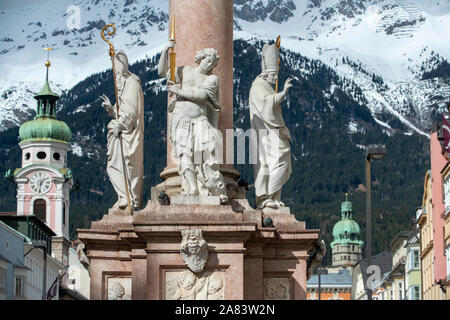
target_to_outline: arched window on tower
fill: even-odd
[[[33,206],[33,214],[43,221],[44,222],[46,222],[46,201],[43,199],[38,199],[34,201]]]

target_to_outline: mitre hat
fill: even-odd
[[[120,64],[121,65],[125,68],[124,69],[128,70],[128,59],[124,51],[120,50],[115,56],[115,62],[116,66]]]
[[[262,50],[262,72],[278,72],[279,51],[275,43],[270,45],[266,44],[264,46]]]

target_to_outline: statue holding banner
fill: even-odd
[[[141,206],[143,179],[143,153],[144,131],[144,100],[143,93],[139,77],[131,73],[128,69],[128,58],[124,52],[120,51],[114,56],[115,68],[115,76],[117,88],[117,97],[120,107],[118,113],[116,108],[117,102],[113,107],[107,95],[100,96],[103,101],[102,105],[110,116],[114,118],[107,126],[108,131],[107,136],[107,172],[111,182],[118,196],[118,201],[114,204],[113,208],[125,209],[127,206],[127,186],[125,182],[127,179],[129,191],[130,202],[131,208],[140,208]],[[121,143],[124,149],[121,152]],[[127,178],[124,182],[124,176]]]
[[[219,196],[222,204],[228,200],[224,179],[219,169],[222,158],[222,137],[220,132],[217,128],[219,112],[221,108],[218,99],[219,78],[211,73],[218,63],[219,55],[215,49],[209,48],[198,51],[194,60],[199,66],[195,67],[187,66],[178,66],[175,70],[175,81],[170,81],[170,75],[169,68],[174,68],[168,64],[168,50],[174,47],[175,42],[171,41],[165,48],[161,56],[158,67],[159,76],[169,78],[167,87],[170,95],[175,96],[169,103],[169,137],[172,144],[172,156],[178,159],[178,170],[181,180],[181,196]]]
[[[255,187],[257,207],[261,209],[266,207],[276,209],[285,206],[281,199],[281,194],[282,188],[289,178],[292,172],[291,165],[290,136],[289,130],[286,126],[282,116],[281,103],[285,100],[288,90],[292,86],[290,77],[286,80],[283,91],[277,93],[273,87],[277,82],[279,66],[279,48],[276,43],[271,45],[265,44],[262,51],[262,73],[253,81],[249,96],[251,128],[257,134],[257,139],[251,139],[251,143],[257,143],[257,149],[253,145],[252,150],[258,150],[257,162],[254,166]]]

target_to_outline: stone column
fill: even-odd
[[[169,27],[174,13],[176,24],[175,30],[176,36],[176,57],[178,66],[187,65],[196,66],[194,59],[196,52],[205,48],[215,48],[220,55],[219,63],[214,72],[220,79],[219,100],[222,107],[219,117],[219,128],[223,134],[224,142],[223,158],[226,163],[226,129],[233,129],[233,0],[170,0],[169,7],[170,16]],[[172,146],[167,135],[167,166],[161,174],[169,190],[180,185],[177,169],[177,160],[171,157]],[[221,170],[228,184],[233,184],[239,175],[232,165],[223,164]]]

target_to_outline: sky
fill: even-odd
[[[31,3],[40,3],[44,4],[48,1],[44,0],[0,0],[0,10],[5,9],[16,8],[29,5]]]

